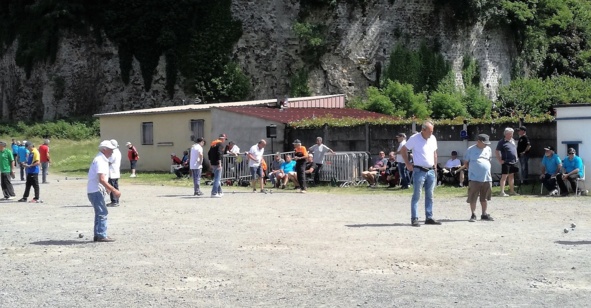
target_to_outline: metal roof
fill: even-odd
[[[262,106],[271,105],[275,106],[277,102],[277,99],[267,99],[265,100],[260,100],[237,102],[218,103],[210,104],[196,104],[177,106],[171,106],[154,108],[105,113],[95,114],[94,117],[118,116],[151,114],[178,113],[182,113],[190,111],[200,111],[220,107],[253,106]],[[344,94],[339,94],[335,95],[330,95],[309,97],[289,98],[289,103],[290,105],[306,103],[308,101],[316,101],[328,98],[344,98]]]
[[[353,117],[354,118],[377,118],[390,117],[383,114],[363,110],[348,108],[290,108],[284,109],[265,107],[243,106],[233,106],[231,107],[219,107],[218,109],[273,121],[281,123],[288,123],[308,118],[331,116],[335,118]]]

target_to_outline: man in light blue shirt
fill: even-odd
[[[571,187],[574,192],[576,185],[577,179],[583,176],[583,166],[582,159],[576,155],[576,152],[574,148],[569,148],[567,152],[568,156],[564,158],[563,162],[564,173],[559,174],[556,178],[560,188],[561,196],[568,196],[568,188],[565,183],[566,181],[570,182]]]
[[[554,196],[558,195],[558,191],[557,187],[556,176],[559,174],[562,167],[562,162],[557,154],[555,154],[555,150],[553,146],[547,146],[543,149],[545,150],[545,155],[542,160],[541,171],[540,180],[541,178],[542,183],[546,188],[550,192],[549,195]]]
[[[468,170],[469,185],[467,203],[469,202],[472,214],[469,222],[475,222],[477,218],[475,214],[476,206],[476,201],[479,197],[482,210],[481,220],[490,221],[495,220],[487,212],[487,201],[491,200],[492,183],[491,168],[492,149],[488,146],[490,143],[489,136],[485,134],[478,135],[476,144],[468,148],[464,156],[464,168]]]

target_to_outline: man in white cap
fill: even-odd
[[[128,149],[128,158],[130,162],[130,165],[131,173],[130,177],[136,177],[136,168],[137,162],[139,159],[139,154],[136,148],[132,144],[132,143],[127,141],[126,146]]]
[[[109,181],[108,179],[109,184],[113,186],[116,190],[120,190],[119,189],[118,181],[120,178],[121,153],[119,149],[117,140],[113,139],[110,141],[115,148],[109,160]],[[119,206],[119,198],[111,191],[110,196],[111,202],[107,206],[111,207],[115,207]]]
[[[112,155],[116,147],[110,140],[105,140],[100,143],[98,149],[99,153],[95,157],[92,162],[89,169],[88,176],[87,190],[88,198],[94,209],[95,216],[94,223],[94,236],[93,240],[96,242],[112,242],[115,240],[107,236],[107,219],[108,211],[105,202],[104,195],[111,193],[118,199],[121,194],[118,189],[108,183],[109,169],[109,159]]]

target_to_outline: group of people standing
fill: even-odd
[[[22,198],[17,201],[21,202],[38,203],[44,202],[40,199],[39,174],[42,170],[42,183],[47,183],[47,177],[50,159],[49,148],[49,140],[45,139],[39,149],[36,148],[33,142],[29,141],[20,142],[13,139],[9,149],[5,141],[0,141],[0,160],[1,184],[4,200],[10,200],[15,199],[16,195],[11,181],[16,178],[16,168],[20,166],[20,177],[21,181],[26,181],[25,186],[25,190]],[[34,191],[34,196],[30,201],[28,199],[32,187]]]

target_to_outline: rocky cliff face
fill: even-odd
[[[509,81],[514,48],[510,34],[502,29],[488,29],[480,23],[468,29],[454,26],[446,11],[437,12],[432,0],[408,0],[404,1],[376,0],[365,8],[341,0],[337,6],[313,12],[308,18],[313,22],[327,25],[332,42],[327,53],[319,59],[320,65],[310,73],[309,86],[315,94],[345,93],[349,97],[363,93],[366,87],[375,83],[377,61],[385,64],[392,49],[399,43],[417,47],[423,41],[438,42],[446,59],[452,62],[459,85],[462,79],[460,72],[464,55],[470,55],[480,64],[481,82],[489,97],[495,97],[499,83]],[[151,91],[145,92],[138,63],[134,62],[129,85],[121,81],[117,48],[107,41],[99,45],[90,37],[66,35],[62,38],[55,63],[36,66],[28,79],[23,69],[15,64],[16,43],[0,59],[0,117],[4,120],[33,119],[53,119],[65,116],[85,115],[101,112],[125,110],[184,104],[183,100],[192,101],[177,87],[173,98],[169,98],[165,89],[165,62],[162,58],[155,72]],[[233,1],[232,10],[235,17],[242,21],[244,33],[235,48],[234,57],[251,79],[254,99],[271,98],[288,94],[290,76],[305,64],[301,58],[301,44],[292,29],[300,11],[300,0],[260,0],[258,1]]]

